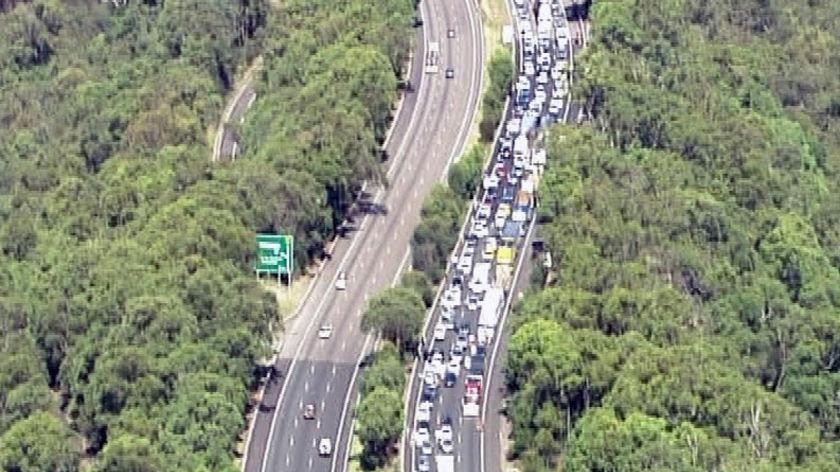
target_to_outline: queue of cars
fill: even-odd
[[[473,205],[463,242],[450,260],[443,293],[437,304],[424,361],[411,434],[414,451],[413,470],[451,472],[454,466],[450,456],[459,446],[453,435],[453,427],[467,418],[479,416],[484,384],[485,353],[493,341],[513,277],[514,264],[522,247],[529,223],[534,216],[538,184],[546,162],[545,151],[542,146],[542,129],[545,125],[562,120],[568,103],[568,28],[561,0],[515,0],[519,39],[518,76],[512,89],[509,113],[494,150],[493,160],[483,176],[479,199]]]

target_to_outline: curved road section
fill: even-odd
[[[259,410],[249,446],[245,468],[247,472],[306,471],[332,472],[345,470],[358,368],[362,358],[373,348],[374,339],[360,331],[360,319],[368,300],[395,281],[407,264],[409,241],[418,222],[423,199],[465,143],[478,101],[483,61],[483,40],[479,16],[472,0],[424,0],[420,5],[425,24],[420,34],[423,52],[417,54],[411,81],[419,86],[402,108],[386,147],[392,162],[388,172],[389,188],[372,190],[374,207],[386,209],[357,219],[351,238],[339,240],[332,255],[295,319],[289,323],[275,369],[278,373],[270,382]],[[439,73],[416,77],[422,73],[426,47],[431,42],[439,43]],[[319,455],[318,444],[325,437],[334,444],[330,455]],[[339,291],[334,288],[339,272],[346,272],[347,289]],[[332,325],[332,337],[322,340],[318,334],[319,328],[326,324]],[[315,405],[314,419],[303,419],[306,405]],[[445,70],[451,67],[455,75],[447,79]]]

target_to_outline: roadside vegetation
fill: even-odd
[[[557,127],[551,130],[548,168],[541,187],[541,229],[556,262],[549,286],[527,297],[517,308],[506,367],[508,389],[513,393],[506,409],[513,422],[513,450],[524,471],[783,471],[816,472],[836,469],[840,459],[840,288],[840,201],[837,197],[840,180],[840,3],[825,1],[762,2],[598,0],[593,7],[594,38],[578,64],[581,75],[575,95],[587,99],[594,121],[582,127]]]
[[[283,1],[277,10],[261,0],[183,0],[120,2],[35,0],[30,2],[0,2],[0,322],[0,470],[74,470],[128,471],[235,470],[233,448],[241,431],[256,360],[269,349],[269,323],[278,319],[275,297],[265,292],[251,274],[255,231],[293,232],[298,242],[296,260],[305,266],[332,234],[360,180],[381,178],[377,148],[388,122],[398,72],[411,36],[412,4],[405,1]],[[259,98],[242,129],[249,149],[232,165],[211,166],[209,137],[240,67],[261,52],[266,57]]]

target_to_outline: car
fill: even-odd
[[[419,445],[425,442],[429,442],[430,438],[429,432],[428,428],[424,427],[425,426],[421,426],[415,429],[414,436],[415,443]]]
[[[335,286],[337,290],[345,290],[347,281],[345,272],[344,271],[340,271],[336,280]]]
[[[315,417],[315,405],[313,404],[306,404],[305,406],[303,415],[304,419],[314,419]]]
[[[471,294],[468,298],[467,305],[467,309],[473,311],[477,310],[478,308],[478,296],[476,295]]]
[[[434,341],[444,341],[446,334],[446,326],[442,322],[438,322],[434,328]]]
[[[445,77],[448,79],[454,78],[454,68],[450,67],[446,69],[445,73]]]
[[[453,28],[449,28],[447,31],[447,37],[450,38],[454,38],[455,36],[455,31]]]
[[[321,438],[318,445],[318,449],[319,455],[325,457],[330,455],[332,451],[332,446],[330,438]]]
[[[525,75],[530,77],[535,75],[535,69],[534,65],[532,61],[526,61],[524,67],[524,73]]]
[[[438,391],[436,385],[424,385],[422,392],[422,400],[426,402],[432,403],[436,400]]]
[[[452,388],[455,384],[457,381],[457,376],[456,374],[452,372],[448,372],[444,377],[444,387],[447,388]]]
[[[471,270],[473,263],[472,255],[467,257],[462,257],[458,262],[457,268],[463,273],[467,273]],[[460,305],[460,299],[457,304]]]
[[[464,344],[465,345],[457,344],[457,343],[452,346],[450,353],[450,359],[460,364],[462,362],[464,354],[464,347],[462,347],[466,345],[466,338]]]
[[[453,441],[450,437],[450,439],[443,439],[438,442],[441,452],[445,454],[451,454],[454,450],[454,446]]]
[[[418,423],[427,422],[430,420],[431,416],[432,403],[428,402],[421,402],[418,406],[416,413],[415,418]]]
[[[319,328],[318,335],[319,339],[328,339],[331,337],[332,331],[333,329],[331,324],[328,323],[323,325]]]
[[[433,371],[429,371],[425,373],[424,378],[424,384],[427,385],[436,385],[437,383],[437,377],[435,372]]]
[[[451,424],[442,424],[440,428],[435,432],[435,436],[438,441],[446,439],[452,440],[453,436],[453,432]]]
[[[432,356],[432,363],[435,364],[441,364],[441,366],[444,362],[444,356],[443,351],[439,350],[435,350]]]
[[[467,336],[469,335],[471,331],[469,323],[465,322],[463,322],[459,324],[457,335],[460,336]]]
[[[433,452],[433,448],[431,442],[427,440],[421,443],[420,442],[421,453],[425,455],[431,455]]]
[[[542,85],[546,85],[549,81],[549,77],[547,72],[543,71],[538,75],[537,80],[538,84]]]
[[[454,359],[450,359],[450,361],[448,365],[447,366],[447,373],[453,373],[457,375],[459,373],[460,369],[460,363],[457,359],[453,358]]]
[[[478,238],[485,238],[488,234],[488,230],[487,226],[485,222],[478,220],[480,221],[475,221],[471,230],[471,233]],[[472,254],[470,256],[472,259]]]
[[[418,472],[429,472],[431,469],[431,460],[429,455],[421,455],[418,459],[418,466],[417,468]]]

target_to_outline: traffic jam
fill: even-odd
[[[543,128],[552,123],[565,120],[569,87],[569,29],[562,0],[514,0],[516,19],[514,34],[519,35],[517,54],[518,76],[514,79],[507,116],[496,140],[492,162],[485,171],[478,198],[474,201],[462,240],[450,261],[441,297],[436,305],[425,342],[421,346],[423,359],[414,409],[409,415],[410,450],[406,454],[415,472],[478,471],[477,434],[485,385],[486,369],[514,277],[515,265],[525,243],[525,237],[535,213],[536,192],[546,161]]]

